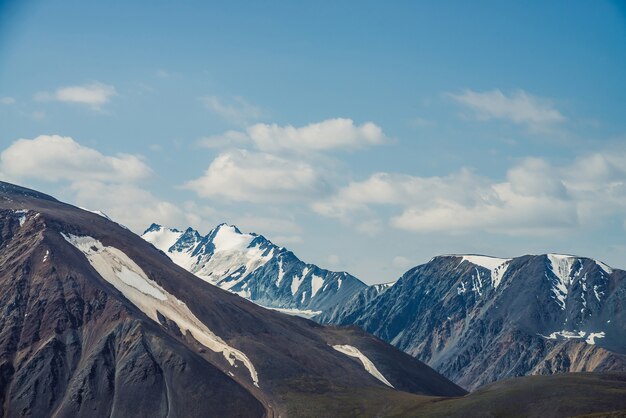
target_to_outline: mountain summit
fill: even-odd
[[[387,341],[428,364],[460,385],[472,389],[503,378],[533,374],[546,374],[581,371],[626,370],[626,310],[623,302],[626,296],[626,272],[589,258],[558,254],[543,254],[506,259],[474,255],[452,255],[435,257],[429,262],[409,270],[388,290],[368,299],[358,294],[350,301],[322,314],[318,319],[323,322],[344,325],[355,324]]]

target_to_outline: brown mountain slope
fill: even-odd
[[[172,263],[166,256],[134,234],[103,217],[57,201],[45,195],[0,182],[0,396],[3,416],[279,416],[296,415],[318,395],[344,397],[344,401],[326,405],[326,411],[333,416],[350,416],[356,409],[372,416],[398,403],[397,397],[410,404],[416,397],[410,393],[441,396],[461,395],[466,392],[424,365],[377,339],[362,333],[325,327],[306,320],[269,311],[204,282]],[[362,352],[376,367],[370,374],[361,360],[334,349],[333,345],[350,346]],[[380,374],[394,389],[375,375]],[[372,398],[362,406],[364,396]]]

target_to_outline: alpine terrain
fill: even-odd
[[[473,390],[485,384],[514,376],[586,371],[626,371],[626,271],[611,268],[598,260],[568,255],[545,254],[506,259],[472,255],[452,255],[435,257],[429,262],[411,269],[389,288],[372,296],[362,292],[346,303],[339,305],[316,318],[322,322],[343,325],[354,324],[423,361],[464,388]]]
[[[143,238],[165,253],[177,264],[204,280],[255,302],[263,306],[306,317],[311,317],[342,304],[359,292],[368,288],[363,282],[345,272],[332,272],[304,262],[299,259],[290,251],[282,247],[278,247],[261,235],[243,233],[236,227],[225,224],[221,224],[204,236],[192,228],[182,231],[153,224],[142,234]]]

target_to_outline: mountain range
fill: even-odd
[[[316,318],[323,323],[357,325],[423,361],[463,387],[473,390],[487,383],[515,376],[583,371],[626,370],[626,312],[624,305],[626,298],[626,271],[611,268],[598,260],[568,255],[546,254],[506,259],[481,256],[455,255],[435,257],[429,262],[409,270],[388,290],[371,298],[355,295],[352,300]]]
[[[184,231],[153,224],[142,234],[143,238],[168,255],[174,262],[202,279],[263,306],[306,317],[312,317],[344,303],[368,286],[353,276],[345,272],[333,272],[302,261],[290,251],[274,244],[261,235],[250,233],[243,233],[235,226],[220,224],[204,236],[190,227]]]
[[[512,416],[568,416],[626,410],[626,373],[612,372],[525,377],[499,381],[469,393],[419,360],[355,326],[325,325],[303,318],[266,309],[193,274],[172,262],[169,256],[129,230],[100,215],[64,203],[39,192],[0,182],[0,415],[10,417],[204,417],[309,417]],[[581,277],[587,274],[587,289],[594,289],[607,306],[619,311],[622,273],[586,259],[570,267]],[[476,300],[489,293],[486,268],[459,257],[451,257],[462,272],[454,290]],[[599,348],[601,342],[608,348],[620,347],[621,336],[612,327],[598,328],[604,318],[577,324],[588,343],[569,341]],[[343,304],[353,307],[358,299],[368,306],[410,283],[403,277],[395,285],[356,290]],[[213,238],[214,252],[224,261],[226,248],[242,247],[235,239],[222,239],[220,230],[241,234],[222,225]],[[498,291],[514,286],[519,261],[513,259],[497,286]],[[567,283],[568,295],[546,299],[558,309],[570,312],[571,283]],[[586,299],[594,317],[607,310]],[[546,331],[561,318],[556,312],[552,322],[542,318]],[[325,308],[322,315],[341,317],[340,310]],[[595,276],[597,267],[606,272],[606,285]],[[472,287],[468,287],[471,269],[477,271]],[[556,278],[548,275],[549,282],[560,291]],[[553,341],[552,334],[544,334],[542,340]],[[624,318],[618,313],[609,324]],[[465,300],[466,307],[476,306]]]
[[[190,228],[183,232],[152,224],[142,236],[164,252],[174,261],[200,278],[264,306],[308,317],[322,323],[346,326],[356,325],[423,361],[462,387],[472,390],[497,380],[524,375],[590,371],[626,371],[626,330],[622,325],[625,319],[626,271],[612,268],[598,260],[562,254],[531,255],[510,259],[473,255],[451,255],[435,257],[427,263],[411,269],[395,282],[369,286],[345,272],[331,272],[301,261],[291,252],[273,244],[261,235],[242,233],[237,227],[221,224],[204,236]]]

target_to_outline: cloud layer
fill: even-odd
[[[605,217],[614,215],[626,217],[626,153],[595,153],[562,166],[554,166],[540,158],[527,158],[509,169],[505,180],[497,181],[477,175],[472,170],[464,169],[443,177],[420,177],[401,174],[375,173],[365,180],[351,183],[341,189],[332,198],[313,204],[313,210],[322,215],[343,219],[357,219],[361,217],[371,217],[384,207],[396,213],[389,218],[389,224],[395,228],[423,233],[429,232],[458,233],[473,231],[482,231],[511,234],[546,234],[595,224]]]

